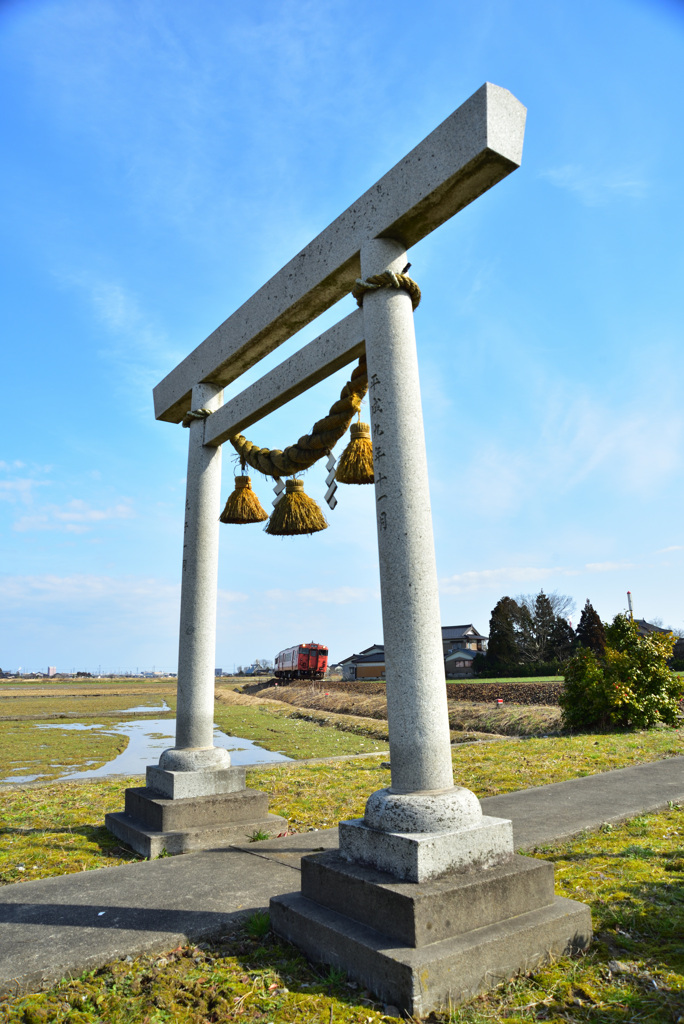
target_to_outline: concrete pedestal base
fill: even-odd
[[[487,868],[511,858],[514,852],[512,823],[508,820],[480,814],[475,823],[446,831],[404,832],[379,830],[368,826],[363,818],[339,822],[339,844],[341,854],[349,860],[390,872],[397,878],[405,881],[421,883],[450,871],[468,868]]]
[[[148,768],[148,786],[144,788],[130,788],[125,791],[125,812],[105,815],[105,825],[111,832],[141,855],[152,859],[164,852],[171,855],[235,844],[242,844],[257,831],[269,833],[272,838],[287,831],[287,819],[268,813],[268,798],[265,793],[244,787],[244,769],[239,768],[207,773],[177,773]],[[172,797],[179,791],[188,795]]]
[[[422,1016],[437,1008],[462,1001],[491,988],[517,972],[530,969],[550,957],[587,947],[592,937],[590,910],[581,903],[553,896],[553,865],[518,856],[490,869],[450,872],[424,883],[403,882],[372,867],[349,863],[337,850],[302,858],[302,891],[271,899],[271,923],[275,932],[297,945],[313,960],[340,968],[383,1000],[414,1016]]]

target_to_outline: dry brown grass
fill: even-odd
[[[461,741],[465,738],[462,734],[467,732],[468,738],[504,736],[541,736],[560,733],[560,708],[550,706],[533,706],[478,704],[448,700],[450,727],[454,738]],[[384,694],[370,694],[350,693],[339,690],[326,690],[324,683],[308,683],[266,688],[249,700],[279,702],[323,713],[327,716],[387,721],[387,702]]]

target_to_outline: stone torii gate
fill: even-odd
[[[180,852],[212,843],[233,841],[256,823],[274,832],[274,817],[266,818],[265,795],[244,789],[244,770],[230,767],[229,754],[212,746],[221,443],[366,352],[373,448],[392,786],[370,795],[362,820],[340,823],[339,851],[313,855],[302,860],[302,891],[271,900],[272,928],[302,947],[310,957],[340,966],[387,1001],[410,1013],[423,1014],[450,999],[456,1002],[545,957],[588,944],[591,936],[590,912],[583,905],[554,897],[552,866],[514,856],[511,821],[484,816],[475,794],[453,783],[437,583],[412,304],[406,291],[387,288],[366,292],[362,306],[224,405],[222,389],[351,290],[357,279],[405,268],[408,249],[520,165],[526,110],[508,90],[486,83],[211,334],[154,389],[155,417],[174,423],[201,409],[205,415],[190,424],[179,653],[176,743],[147,774],[147,789],[127,791],[125,814],[108,816],[107,826],[142,852]]]

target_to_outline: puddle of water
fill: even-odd
[[[120,713],[130,714],[131,713],[143,713],[156,711],[161,712],[172,710],[165,700],[164,698],[160,707],[159,705],[149,706],[143,705],[124,709],[120,709]]]
[[[65,780],[99,778],[115,775],[144,775],[147,766],[157,763],[163,750],[175,744],[175,719],[147,719],[135,722],[123,722],[107,728],[106,732],[126,735],[129,739],[126,749],[112,760],[99,768],[62,774],[58,779]],[[214,745],[231,751],[231,765],[242,766],[263,762],[275,762],[290,761],[290,758],[279,752],[267,750],[246,739],[230,736],[214,728]],[[101,725],[85,725],[81,723],[39,725],[38,728],[51,729],[83,729],[105,728]],[[1,781],[14,782],[29,782],[41,777],[40,775],[26,776],[12,776]]]
[[[25,783],[32,782],[36,780],[45,777],[41,774],[36,775],[10,776],[4,779],[0,780],[1,782],[16,783]]]

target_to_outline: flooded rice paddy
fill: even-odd
[[[78,771],[71,770],[70,766],[64,766],[64,773],[58,776],[59,781],[93,779],[119,775],[144,775],[147,766],[156,764],[163,750],[175,744],[175,718],[150,718],[150,712],[161,712],[171,710],[164,700],[161,707],[139,706],[121,709],[121,715],[145,714],[144,719],[123,721],[106,727],[102,722],[85,724],[79,722],[36,725],[37,730],[89,731],[98,730],[127,737],[128,741],[125,749],[106,764]],[[290,761],[289,757],[278,751],[267,750],[246,739],[225,734],[215,726],[214,733],[214,745],[230,751],[231,762],[235,767],[264,763]],[[19,764],[9,776],[0,778],[0,782],[27,783],[40,780],[42,774],[23,774]],[[63,767],[53,763],[51,767]]]

